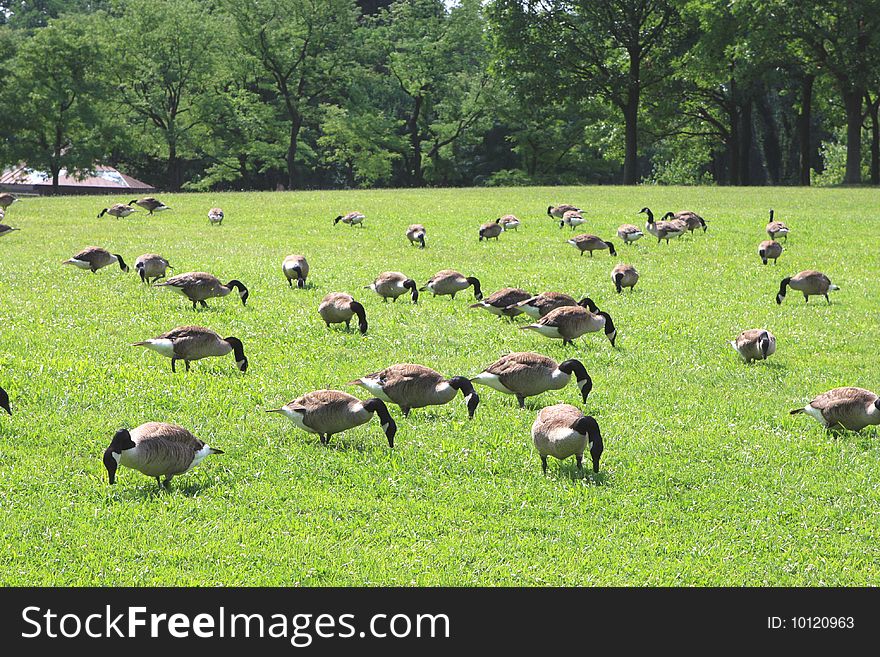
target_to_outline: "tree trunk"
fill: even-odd
[[[297,188],[298,183],[295,166],[298,147],[298,135],[301,129],[302,123],[302,118],[298,112],[294,112],[291,121],[288,151],[286,160],[288,172],[288,182],[287,189],[290,190]]]
[[[51,193],[53,196],[58,194],[59,190],[59,181],[60,167],[56,164],[52,164],[50,168],[52,176],[52,184]]]
[[[640,56],[636,53],[631,51],[629,67],[629,83],[627,93],[626,105],[623,109],[625,122],[625,153],[623,177],[623,184],[628,185],[638,184],[638,114],[640,99]]]
[[[753,102],[750,97],[741,105],[740,112],[740,156],[739,160],[740,168],[740,172],[738,184],[746,186],[752,184],[750,168],[750,158],[753,138],[752,117]]]
[[[408,173],[410,180],[410,185],[420,187],[424,185],[422,166],[422,151],[421,144],[422,140],[418,123],[424,99],[423,95],[418,95],[414,97],[415,103],[412,111],[407,121],[406,129],[409,136],[411,152],[410,169]]]
[[[740,178],[740,128],[739,113],[736,105],[731,101],[728,114],[729,118],[730,131],[727,145],[729,166],[728,179],[730,185],[738,185]]]
[[[815,75],[807,75],[802,82],[801,95],[801,110],[797,118],[797,125],[799,144],[799,184],[805,186],[811,186],[811,169],[810,165],[811,155],[811,110],[813,87]]]
[[[843,100],[846,111],[847,129],[847,147],[846,164],[844,184],[861,184],[861,142],[863,90],[857,90],[849,90],[843,93]]]
[[[871,140],[870,153],[871,157],[870,172],[870,181],[871,185],[876,185],[880,184],[880,96],[871,101],[869,96],[866,96],[871,122]]]
[[[179,191],[181,185],[179,160],[177,154],[177,148],[176,141],[172,140],[169,144],[169,153],[166,173],[171,191]]]

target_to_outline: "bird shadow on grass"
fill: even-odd
[[[600,473],[594,473],[591,468],[587,464],[588,459],[586,458],[583,471],[579,471],[574,462],[562,464],[558,470],[557,475],[557,479],[567,479],[573,481],[581,481],[584,485],[599,486],[610,486],[606,472],[600,470]]]
[[[234,481],[233,475],[225,469],[204,473],[196,477],[191,475],[175,477],[168,488],[156,484],[155,479],[145,479],[127,486],[119,479],[115,485],[117,488],[111,492],[111,500],[115,502],[133,501],[149,499],[160,499],[167,495],[178,494],[187,497],[196,497],[207,491],[219,486],[226,488]]]

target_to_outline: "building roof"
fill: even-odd
[[[59,187],[80,188],[86,192],[90,188],[96,191],[114,190],[147,191],[155,191],[154,187],[120,172],[115,168],[104,165],[99,165],[82,178],[69,176],[66,170],[62,169],[59,174]],[[29,168],[25,163],[0,171],[0,186],[7,189],[19,186],[31,188],[37,191],[44,187],[51,187],[52,183],[51,174]]]

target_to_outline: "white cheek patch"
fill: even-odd
[[[122,454],[120,453],[112,452],[111,454],[117,464],[119,464],[121,459]]]
[[[198,465],[205,457],[212,453],[211,449],[208,445],[204,445],[202,449],[198,450],[195,454],[193,460],[190,465],[187,469],[187,471]]]
[[[576,382],[580,390],[583,391],[583,389],[586,385],[587,384],[587,380],[585,378],[584,380],[580,380]]]
[[[589,449],[592,450],[594,442],[593,444],[593,442],[589,442],[588,445]]]
[[[385,423],[381,425],[384,432],[388,433],[388,429],[390,425],[389,423]]]

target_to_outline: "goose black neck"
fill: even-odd
[[[136,268],[140,277],[142,281],[142,282],[146,282],[146,278],[143,263],[138,263],[137,265],[136,263]]]
[[[481,285],[479,280],[475,277],[466,277],[466,281],[473,286],[474,290],[474,296],[477,301],[482,300],[483,296],[481,289]]]
[[[670,211],[663,215],[662,220],[666,220],[674,217],[674,213]]]
[[[772,208],[769,212],[769,219],[772,223],[774,216],[774,211]]]
[[[407,279],[404,283],[404,288],[411,290],[412,303],[417,303],[419,296],[419,292],[415,281],[411,279]]]
[[[786,289],[789,284],[791,279],[790,277],[787,277],[782,280],[780,284],[780,288],[777,297],[777,303],[781,304],[786,295]]]
[[[552,217],[553,216],[552,214],[553,206],[548,206],[547,211],[547,215]]]
[[[129,271],[129,267],[128,266],[124,261],[121,255],[117,254],[113,254],[116,258],[121,270],[124,272],[128,272]]]
[[[647,219],[648,223],[653,223],[654,221],[654,216],[652,212],[649,208],[646,207],[641,211],[647,215]]]
[[[605,328],[604,330],[606,335],[609,335],[615,332],[616,330],[611,317],[607,312],[603,311],[599,311],[594,313],[605,318]]]
[[[422,234],[419,234],[418,238],[423,249],[425,248],[425,236],[422,232]]]
[[[393,449],[394,437],[397,430],[397,426],[390,414],[384,402],[377,398],[371,398],[363,402],[363,408],[369,412],[374,412],[378,415],[379,419],[389,443],[389,447]]]
[[[560,364],[559,370],[569,375],[574,374],[582,394],[583,401],[585,402],[593,387],[593,383],[591,378],[583,364],[578,359],[569,359]]]
[[[604,449],[603,441],[598,423],[593,416],[585,416],[578,420],[574,427],[577,432],[586,436],[590,445],[590,451],[593,463],[593,469],[595,473],[599,473],[599,462]]]
[[[242,342],[236,337],[231,336],[224,339],[232,348],[234,357],[239,369],[243,372],[247,371],[248,364],[248,360],[245,355]]]
[[[759,337],[758,343],[763,359],[767,358],[770,346],[770,338],[768,333],[764,330]]]
[[[238,292],[241,299],[243,305],[246,305],[246,302],[249,296],[249,292],[247,288],[239,280],[233,279],[227,283],[226,287],[230,289],[236,289]]]
[[[97,216],[97,218],[101,218],[108,210],[108,208],[104,208]]]
[[[622,280],[624,276],[622,272],[617,272],[614,277],[614,280],[617,292],[620,293],[622,292]]]
[[[610,241],[606,241],[605,243],[610,251],[610,255],[615,256],[617,255],[614,246]]]
[[[451,387],[460,391],[467,402],[467,406],[469,418],[473,419],[477,408],[480,402],[480,398],[473,386],[470,380],[464,377],[457,376],[451,378],[448,382]]]
[[[296,272],[297,276],[297,285],[299,289],[304,287],[305,280],[303,276],[302,269],[299,265],[294,265],[292,269]]]
[[[590,312],[595,313],[598,311],[598,308],[591,298],[585,297],[580,301],[579,301],[577,305],[587,308]]]
[[[365,310],[363,306],[358,301],[352,301],[350,305],[350,310],[359,318],[359,331],[363,334],[367,334],[368,326]]]
[[[343,219],[342,215],[338,216],[333,220],[334,225],[339,224],[337,223]]]
[[[11,414],[10,401],[7,392],[2,388],[0,388],[0,408],[4,409],[10,416]]]
[[[130,205],[130,206],[133,205],[137,202],[137,199],[133,199],[127,204]]]

